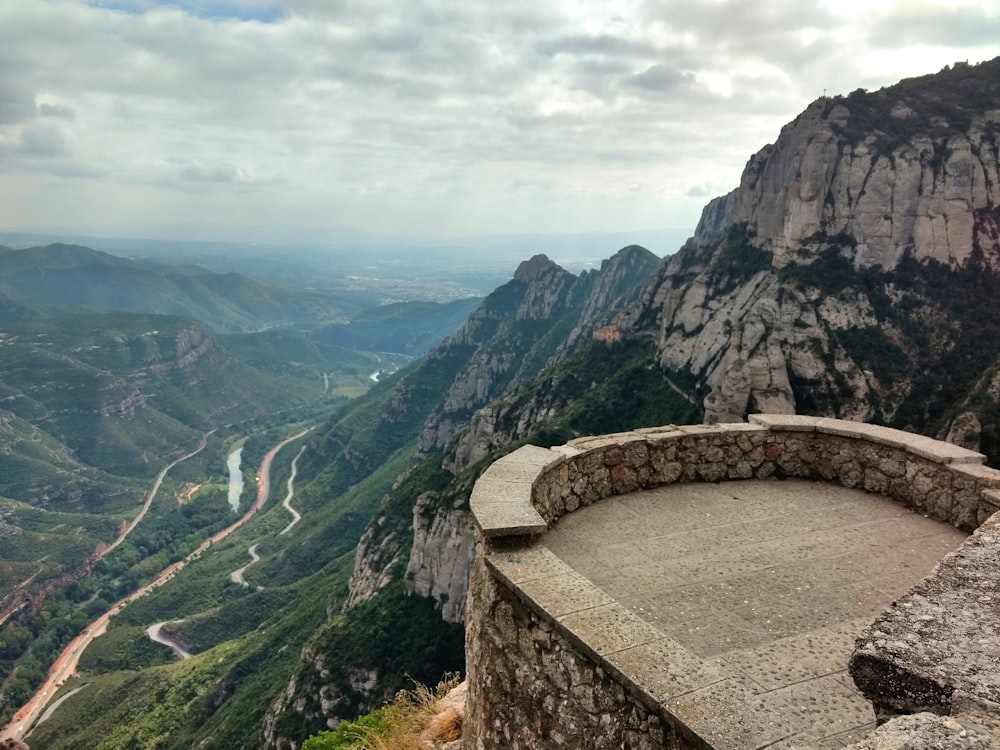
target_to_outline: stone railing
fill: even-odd
[[[927,711],[943,714],[965,712],[1000,723],[1000,582],[1000,515],[1000,472],[983,466],[983,455],[935,440],[887,428],[837,420],[797,416],[753,415],[749,423],[658,428],[577,440],[552,450],[527,445],[493,464],[477,482],[470,502],[477,526],[477,552],[469,594],[466,641],[469,694],[466,748],[484,750],[495,748],[763,748],[792,733],[784,718],[761,708],[740,684],[696,658],[563,563],[544,546],[544,532],[558,517],[609,496],[680,482],[712,482],[780,476],[826,481],[887,496],[915,510],[975,534],[860,636],[850,667],[856,683],[881,715]]]

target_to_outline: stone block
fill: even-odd
[[[727,679],[727,675],[711,664],[700,659],[678,643],[668,638],[662,638],[656,641],[614,652],[606,657],[609,665],[616,670],[625,681],[660,704],[682,695]]]
[[[749,422],[760,427],[776,431],[787,431],[814,432],[821,418],[799,415],[754,414],[749,416]]]
[[[539,542],[524,546],[487,555],[486,561],[491,570],[509,586],[513,588],[520,583],[539,578],[563,575],[574,570]]]
[[[589,652],[601,656],[635,646],[662,639],[663,633],[631,612],[620,604],[612,603],[606,605],[573,613],[556,619],[565,630],[571,639]]]
[[[755,750],[769,746],[804,729],[802,722],[791,715],[770,710],[741,683],[733,679],[728,679],[685,694],[666,703],[667,710],[685,729],[682,734],[693,735],[714,750]]]
[[[1000,518],[992,516],[960,548],[943,560],[933,572],[883,613],[858,640],[851,661],[851,674],[859,688],[878,708],[893,713],[910,713],[926,710],[947,714],[953,693],[959,692],[993,703],[1000,703],[1000,633],[996,625],[1000,620],[1000,594],[996,571],[1000,569]]]
[[[1000,489],[1000,470],[981,464],[970,463],[966,464],[954,464],[949,466],[949,470],[958,478],[971,481],[984,488]]]
[[[592,608],[611,604],[613,599],[576,571],[572,571],[560,575],[541,577],[525,581],[517,586],[517,594],[538,611],[556,618]]]
[[[532,482],[541,474],[564,460],[564,456],[551,450],[531,445],[526,445],[496,460],[484,473],[484,477],[506,481],[523,481]]]
[[[911,433],[882,426],[847,420],[828,418],[821,418],[816,425],[816,431],[820,433],[862,440],[881,445],[905,449],[915,435]]]
[[[518,505],[503,503],[480,504],[472,511],[477,524],[485,537],[489,538],[509,536],[519,536],[541,534],[547,530],[547,524],[538,512],[529,505]]]

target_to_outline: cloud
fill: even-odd
[[[244,186],[281,184],[282,180],[275,177],[264,179],[256,178],[252,171],[229,163],[218,163],[209,165],[198,163],[190,163],[183,166],[180,171],[180,176],[184,181],[199,183],[218,183]]]
[[[711,197],[717,193],[708,185],[701,184],[699,185],[693,185],[683,192],[686,197]]]
[[[27,156],[47,158],[66,155],[70,152],[69,138],[65,130],[56,123],[44,121],[38,121],[23,128],[18,145],[18,152]]]
[[[669,92],[680,87],[693,81],[693,74],[679,71],[660,64],[651,66],[642,72],[631,76],[627,80],[628,85],[659,92]]]
[[[389,220],[399,231],[548,231],[559,221],[589,222],[613,230],[629,223],[695,225],[701,199],[736,185],[746,160],[816,96],[884,86],[902,77],[934,72],[950,61],[999,55],[998,0],[962,5],[890,1],[867,13],[857,3],[793,0],[748,3],[743,0],[575,0],[571,3],[412,0],[22,0],[0,4],[0,131],[6,174],[63,171],[104,175],[86,189],[133,196],[126,216],[94,217],[102,221],[154,220],[168,203],[175,214],[245,217],[279,211],[313,224],[329,221],[382,229]],[[110,214],[124,204],[110,199],[86,203]],[[40,224],[54,206],[40,197],[35,208]],[[0,210],[0,225],[22,219],[24,200],[17,215]]]
[[[66,105],[43,103],[39,104],[37,109],[39,116],[57,118],[72,121],[76,119],[76,111],[73,107]]]
[[[24,122],[32,117],[36,111],[33,93],[30,88],[20,81],[9,78],[0,74],[0,125]]]

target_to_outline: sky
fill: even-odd
[[[114,227],[209,223],[227,227],[283,226],[340,227],[418,237],[547,232],[627,231],[651,227],[694,227],[706,201],[735,187],[746,161],[812,100],[934,72],[955,61],[979,62],[1000,55],[1000,0],[799,1],[795,0],[39,0],[0,0],[0,229]]]

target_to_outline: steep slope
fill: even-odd
[[[664,264],[642,301],[616,320],[625,335],[656,335],[661,366],[692,379],[691,394],[703,399],[706,421],[739,419],[748,411],[817,413],[879,422],[930,434],[949,434],[959,406],[1000,355],[1000,317],[995,304],[1000,280],[1000,59],[975,67],[958,65],[935,76],[909,80],[877,92],[817,100],[748,163],[739,188],[707,206],[694,238]]]

